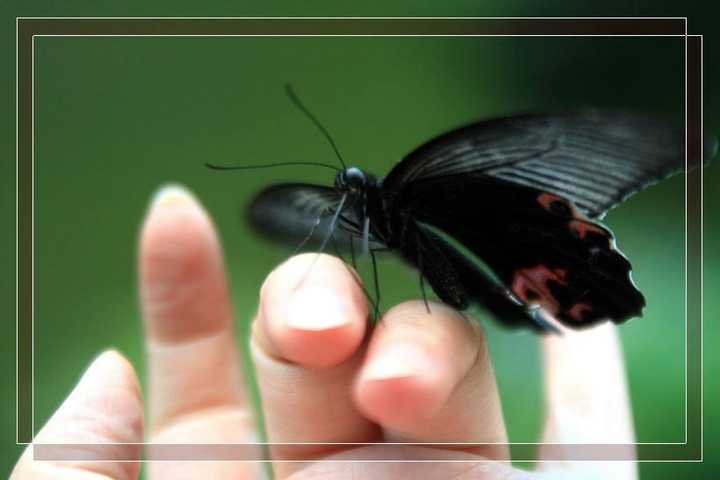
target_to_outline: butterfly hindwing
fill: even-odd
[[[398,201],[397,207],[419,221],[430,224],[467,248],[493,271],[499,280],[516,298],[527,306],[538,305],[562,322],[576,327],[587,326],[606,319],[619,322],[640,314],[644,305],[644,298],[631,280],[629,262],[616,247],[612,233],[605,227],[590,219],[568,200],[557,195],[491,177],[457,177],[456,181],[437,178],[413,182],[407,185]],[[487,303],[477,291],[471,296],[474,301]]]

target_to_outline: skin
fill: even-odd
[[[260,291],[260,305],[252,327],[251,350],[261,393],[266,432],[270,443],[315,442],[319,444],[272,446],[273,471],[276,478],[307,479],[462,479],[611,478],[621,480],[637,478],[635,462],[577,462],[563,446],[541,446],[540,459],[553,459],[531,472],[511,467],[506,445],[409,446],[392,452],[379,446],[326,445],[330,443],[433,442],[508,442],[492,364],[480,327],[441,304],[432,304],[430,315],[421,301],[408,301],[389,310],[377,327],[368,332],[366,299],[346,266],[333,256],[306,254],[289,259],[269,274]],[[233,317],[218,237],[207,214],[190,193],[179,187],[165,187],[156,196],[145,219],[140,239],[140,295],[144,319],[149,391],[144,402],[133,366],[119,353],[109,350],[95,359],[66,400],[39,433],[35,443],[82,443],[73,452],[85,456],[83,461],[34,461],[31,445],[19,459],[11,479],[136,479],[141,465],[135,462],[96,461],[102,458],[137,458],[136,445],[103,447],[101,443],[246,443],[259,441],[258,424],[249,401],[233,330]],[[544,362],[546,420],[542,443],[633,443],[634,435],[620,347],[614,327],[607,323],[594,329],[541,339]],[[149,479],[263,479],[266,472],[259,462],[169,462],[147,462],[146,474]],[[293,461],[298,459],[337,460],[398,457],[439,460],[433,463]],[[633,446],[620,447],[627,459],[634,459]]]

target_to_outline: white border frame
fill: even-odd
[[[169,34],[141,34],[137,35],[105,34],[32,35],[32,61],[31,167],[32,220],[31,239],[33,247],[35,236],[35,65],[35,37],[595,37],[599,38],[620,37],[684,37],[685,68],[684,72],[685,152],[685,259],[684,276],[685,286],[684,377],[685,382],[684,397],[685,426],[684,433],[684,442],[638,442],[618,445],[688,445],[688,394],[687,373],[688,353],[687,330],[687,244],[688,240],[687,181],[687,85],[688,37],[699,37],[701,58],[700,103],[701,125],[704,125],[704,52],[703,35],[687,35],[688,17],[647,17],[625,16],[593,17],[431,17],[364,17],[327,17],[321,16],[299,17],[276,16],[222,17],[29,17],[17,16],[16,20],[15,45],[15,130],[16,190],[16,251],[15,274],[18,279],[18,251],[19,247],[18,200],[19,143],[18,92],[18,28],[20,20],[239,20],[422,20],[606,20],[610,19],[627,20],[631,19],[646,20],[684,20],[685,34],[549,34],[545,35],[527,34],[439,34],[435,35],[405,34],[400,35],[342,34],[291,34],[283,35],[261,34]],[[704,453],[704,272],[701,267],[700,276],[700,343],[701,347],[700,380],[700,458],[675,460],[631,460],[635,462],[661,462],[686,463],[703,462]],[[32,302],[32,343],[31,428],[35,435],[34,343],[35,325],[35,286],[33,281],[31,294]],[[15,301],[16,351],[16,445],[29,445],[18,441],[18,364],[19,294],[17,280]],[[704,258],[704,183],[702,169],[700,167],[700,264]],[[471,445],[579,445],[574,443],[522,442],[467,442]],[[275,443],[271,442],[254,442],[241,445],[342,445],[347,443],[307,442]],[[350,443],[350,445],[416,445],[416,443],[390,442]],[[564,462],[568,460],[516,460],[512,462]],[[403,460],[361,460],[365,462],[395,462]],[[435,460],[408,460],[408,462],[435,462]],[[295,462],[315,462],[323,460],[291,460]],[[34,271],[34,249],[31,256],[31,267]],[[704,146],[704,131],[701,131],[701,140]],[[469,460],[449,460],[453,462],[466,462]],[[433,445],[441,445],[447,442],[437,442]],[[153,445],[144,442],[136,445]],[[576,461],[599,461],[595,460],[571,460]],[[462,443],[452,442],[450,444],[457,445]],[[232,461],[247,461],[251,460],[227,460]],[[268,460],[256,460],[263,463]]]

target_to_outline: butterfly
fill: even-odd
[[[608,320],[619,323],[642,314],[646,301],[631,277],[631,263],[616,245],[613,233],[600,221],[608,211],[638,191],[685,168],[684,131],[655,118],[618,111],[590,110],[575,112],[511,116],[480,121],[448,132],[416,148],[381,178],[356,166],[347,166],[329,134],[290,89],[290,98],[322,131],[339,157],[342,168],[318,164],[336,170],[333,186],[304,183],[280,183],[261,190],[248,206],[249,223],[263,234],[290,244],[313,244],[323,250],[331,243],[354,255],[354,245],[371,256],[375,273],[376,300],[379,304],[375,253],[389,250],[417,270],[424,299],[427,282],[442,302],[461,311],[477,303],[506,325],[556,332],[556,322],[572,328],[586,327]],[[710,159],[717,150],[717,139],[707,135],[705,157]]]

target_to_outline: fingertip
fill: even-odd
[[[291,258],[272,271],[261,288],[260,313],[256,321],[260,324],[254,331],[257,335],[256,341],[270,355],[308,367],[325,368],[339,364],[354,354],[363,339],[367,321],[367,304],[353,272],[340,259],[324,254],[303,254]]]
[[[142,265],[152,266],[154,262],[159,262],[164,267],[173,257],[186,252],[189,247],[195,246],[199,248],[205,247],[206,242],[216,242],[214,229],[207,213],[195,196],[186,188],[177,184],[169,184],[158,189],[153,195],[143,222],[140,234],[140,249]]]
[[[121,437],[123,442],[140,441],[142,437],[142,429],[143,411],[141,387],[135,370],[129,360],[118,351],[114,349],[109,349],[104,351],[94,359],[81,378],[77,385],[59,411],[66,413],[87,409],[100,418],[106,414],[115,420],[122,419],[123,431],[113,432],[112,437]]]
[[[114,348],[110,348],[102,352],[95,358],[86,371],[82,378],[80,383],[89,383],[98,388],[102,388],[107,386],[118,385],[126,387],[140,396],[140,384],[134,368],[130,362],[124,355]]]
[[[365,319],[355,306],[340,299],[343,294],[331,288],[314,286],[300,288],[292,293],[287,305],[286,316],[283,323],[273,322],[274,342],[279,347],[287,360],[309,367],[323,368],[339,364],[355,352],[363,337]]]
[[[388,311],[374,332],[364,364],[354,386],[353,395],[358,408],[369,418],[378,423],[393,428],[403,429],[432,418],[445,406],[455,387],[469,368],[478,349],[476,334],[466,320],[453,310],[443,305],[431,302],[429,315],[424,302],[405,302]]]
[[[210,217],[192,193],[182,186],[173,184],[160,188],[153,196],[140,233],[139,269],[140,293],[149,339],[171,342],[196,338],[228,328],[232,317],[230,308],[222,256],[218,237]]]
[[[207,214],[197,199],[190,190],[179,184],[168,184],[158,188],[151,198],[144,220],[141,232],[141,240],[149,241],[153,239],[153,234],[159,234],[164,230],[176,231],[175,228],[163,228],[170,224],[189,223],[190,225],[199,224],[204,227],[208,220]]]
[[[21,459],[15,472],[21,479],[26,472],[35,472],[42,464],[48,468],[44,471],[54,478],[88,478],[93,474],[109,478],[128,479],[137,478],[141,456],[140,442],[143,438],[143,408],[139,383],[133,367],[125,357],[115,350],[108,350],[97,356],[87,369],[71,393],[39,433],[34,443],[33,456]],[[46,462],[32,462],[32,459]]]
[[[379,424],[386,425],[402,425],[423,420],[430,417],[444,404],[448,393],[443,384],[445,374],[443,366],[433,360],[430,353],[420,345],[398,341],[376,349],[370,354],[353,389],[353,395],[358,408],[368,418]]]

